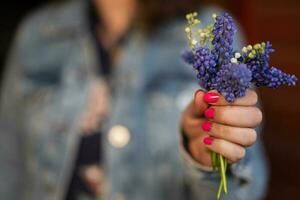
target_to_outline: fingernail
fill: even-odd
[[[212,145],[213,141],[213,138],[209,137],[205,137],[203,140],[203,143],[206,145]]]
[[[205,122],[203,122],[201,126],[203,130],[209,132],[211,130],[212,124],[211,122],[207,121]]]
[[[213,119],[215,115],[215,109],[211,107],[209,108],[207,108],[204,113],[205,117],[208,119]]]
[[[217,93],[213,92],[209,92],[205,94],[204,97],[204,101],[208,103],[216,103],[219,99],[219,95]]]

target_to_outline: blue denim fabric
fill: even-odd
[[[26,19],[19,29],[8,60],[1,98],[0,169],[0,199],[7,200],[45,200],[63,199],[71,174],[80,135],[80,118],[87,102],[87,89],[94,78],[99,65],[94,43],[88,30],[85,9],[83,1],[72,1],[61,5],[52,5],[38,11]],[[140,32],[133,31],[124,44],[124,51],[113,72],[110,84],[113,88],[111,113],[103,128],[105,133],[103,137],[106,175],[106,199],[151,200],[171,200],[215,199],[219,179],[216,173],[202,171],[184,161],[180,153],[180,133],[178,125],[181,111],[192,98],[197,86],[194,72],[181,61],[180,54],[186,43],[184,32],[184,21],[178,20],[164,26],[154,35],[146,37]],[[262,147],[260,142],[248,149],[247,156],[238,164],[232,166],[228,176],[230,193],[223,199],[253,200],[262,198],[266,189],[267,171]],[[130,142],[122,148],[115,148],[107,139],[108,130],[115,125],[121,125],[127,127],[130,133]],[[207,22],[215,8],[203,8],[200,13],[203,22]]]

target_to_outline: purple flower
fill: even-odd
[[[275,67],[269,67],[270,54],[275,51],[274,50],[270,42],[266,42],[265,47],[263,53],[259,53],[252,59],[246,60],[247,67],[251,70],[252,74],[252,80],[255,84],[257,87],[262,86],[266,86],[272,88],[277,88],[282,85],[295,85],[297,80],[298,80],[296,76],[285,73]]]
[[[183,60],[187,63],[192,65],[194,61],[194,56],[192,51],[188,49],[185,49],[182,53],[181,55]]]
[[[271,43],[268,40],[265,44],[265,46],[263,49],[263,53],[259,52],[258,51],[254,58],[251,59],[247,58],[246,54],[243,55],[246,64],[254,65],[252,64],[257,65],[255,66],[260,68],[258,69],[259,68],[251,69],[251,68],[249,69],[253,72],[256,72],[263,71],[263,70],[268,68],[269,66],[270,54],[274,52],[275,51],[272,47]],[[257,71],[252,71],[255,70]],[[249,67],[251,67],[250,65]]]
[[[207,90],[215,89],[221,93],[225,97],[228,102],[233,102],[236,98],[244,96],[247,89],[253,86],[266,86],[272,88],[276,88],[282,85],[295,85],[297,80],[297,76],[288,74],[274,67],[269,67],[270,55],[274,50],[270,42],[263,43],[254,45],[253,47],[250,45],[244,47],[242,55],[238,52],[233,50],[233,38],[236,31],[236,27],[232,17],[225,13],[223,15],[217,16],[211,32],[213,39],[211,43],[204,46],[196,45],[193,50],[187,50],[183,52],[182,56],[185,62],[191,64],[196,71],[200,86]]]
[[[251,72],[247,67],[245,64],[235,64],[231,63],[229,64],[223,65],[217,73],[217,77],[216,75],[215,81],[212,85],[212,88],[217,90],[225,97],[228,102],[233,102],[236,98],[244,96],[247,89],[251,87],[251,82],[252,76]]]
[[[195,51],[194,61],[193,65],[194,69],[196,69],[198,73],[197,78],[198,76],[199,82],[199,83],[203,88],[208,89],[211,87],[211,82],[213,77],[216,76],[217,71],[215,57],[209,49],[209,48],[206,47],[196,46]]]
[[[212,32],[214,36],[212,43],[214,47],[215,48],[211,51],[215,56],[217,59],[217,63],[221,65],[224,64],[228,64],[233,56],[233,46],[232,48],[234,34],[236,31],[236,26],[234,22],[233,23],[233,19],[228,13],[224,13],[221,15],[216,17],[216,21],[213,27],[213,31]]]
[[[264,80],[265,86],[266,86],[270,88],[277,88],[282,85],[286,85],[290,86],[295,85],[297,80],[298,80],[296,76],[285,73],[279,69],[275,67],[271,67],[271,68],[266,71],[265,70],[264,76],[265,74],[265,82]]]

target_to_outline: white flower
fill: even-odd
[[[238,62],[236,58],[231,58],[230,62],[231,60],[231,63],[237,63]]]
[[[241,54],[238,52],[235,53],[235,58],[237,59],[241,57]]]

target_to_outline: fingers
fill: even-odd
[[[250,146],[254,144],[257,138],[257,134],[255,130],[250,128],[245,128],[233,127],[216,123],[212,123],[207,121],[202,123],[202,132],[206,132],[208,134],[212,137],[225,140],[230,142],[233,143],[246,147]]]
[[[222,155],[230,162],[237,162],[245,156],[245,148],[254,144],[257,138],[257,134],[253,128],[257,126],[262,121],[262,113],[255,105],[257,102],[257,94],[252,90],[248,90],[245,97],[239,98],[232,103],[228,103],[223,96],[215,91],[212,91],[205,93],[199,89],[195,94],[194,102],[189,105],[182,116],[182,127],[186,135],[189,139],[189,149],[193,157],[202,164],[209,166],[211,163],[209,150],[213,151]]]
[[[230,162],[237,162],[245,156],[245,147],[252,145],[256,141],[257,137],[255,130],[250,128],[256,127],[262,120],[262,112],[255,106],[257,102],[257,94],[252,90],[247,90],[246,94],[244,97],[236,99],[234,103],[228,103],[223,96],[218,94],[216,91],[208,92],[204,97],[205,101],[213,106],[205,110],[204,113],[205,117],[214,122],[202,122],[202,130],[208,133],[211,137],[204,137],[203,142],[207,148],[224,156]]]
[[[262,118],[262,114],[260,110],[256,107],[252,106],[236,106],[231,105],[229,106],[217,106],[215,105],[208,108],[208,104],[203,101],[205,97],[205,93],[199,89],[195,94],[194,102],[190,103],[186,109],[182,116],[182,127],[184,131],[189,138],[198,137],[200,133],[199,131],[204,118],[205,117],[213,122],[218,123],[225,125],[243,128],[252,128],[257,126],[261,122]],[[248,102],[248,105],[250,105],[251,101],[242,100],[238,103],[244,103]],[[257,94],[253,91],[249,90],[248,96],[251,96],[251,92],[254,96]],[[222,100],[219,101],[222,103]]]
[[[244,157],[246,153],[245,148],[241,146],[234,143],[232,143],[226,140],[215,138],[208,137],[204,138],[204,143],[206,143],[206,147],[212,151],[218,153],[222,155],[228,160],[234,163],[239,161],[240,160]]]
[[[245,128],[252,128],[257,126],[262,120],[262,112],[257,107],[243,106],[213,106],[211,107],[206,109],[204,113],[206,118],[211,120],[211,121],[226,125]]]
[[[238,144],[242,146],[246,147],[250,146],[256,142],[257,136],[255,129],[249,128],[234,127],[208,121],[202,118],[190,118],[184,125],[183,130],[185,130],[185,133],[187,137],[191,140],[199,137],[204,135],[208,135],[212,137],[221,139],[226,140],[230,142]]]
[[[245,148],[239,145],[222,139],[209,137],[202,136],[192,141],[191,140],[189,147],[189,149],[194,159],[202,164],[206,166],[211,166],[211,162],[210,151],[212,151],[222,155],[231,163],[234,163],[239,161],[245,156],[246,152]],[[204,145],[202,144],[205,143]]]
[[[223,95],[222,95],[215,90],[210,91],[206,93],[203,97],[204,101],[208,103],[209,104],[219,106],[233,105],[244,106],[252,106],[256,105],[258,98],[257,93],[253,90],[249,90],[249,88],[246,92],[246,95],[243,97],[238,98],[233,102],[231,103],[227,102]]]

